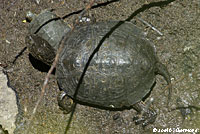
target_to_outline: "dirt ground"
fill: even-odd
[[[178,130],[185,129],[199,129],[196,133],[200,133],[200,59],[200,0],[172,0],[168,4],[166,1],[162,2],[159,0],[124,0],[117,1],[107,4],[102,4],[89,11],[89,14],[95,17],[96,21],[119,20],[124,20],[128,18],[132,15],[135,16],[131,20],[147,34],[147,38],[151,40],[156,46],[158,56],[161,62],[167,66],[172,78],[173,91],[169,109],[166,106],[168,92],[165,90],[166,83],[160,75],[156,77],[157,83],[146,102],[150,97],[154,97],[153,107],[156,111],[158,115],[155,123],[143,129],[140,125],[136,126],[132,119],[136,113],[134,110],[114,111],[104,110],[78,104],[68,133],[73,134],[129,134],[152,133],[155,128],[158,130],[169,128]],[[64,114],[58,107],[56,98],[59,90],[54,75],[51,75],[50,80],[43,99],[38,108],[36,115],[30,125],[29,130],[27,125],[34,106],[39,97],[44,78],[47,73],[43,70],[39,69],[32,64],[27,50],[19,56],[14,64],[12,62],[22,49],[26,46],[25,42],[25,38],[28,32],[27,30],[28,24],[23,22],[28,11],[38,13],[45,9],[54,8],[57,15],[62,16],[72,14],[64,20],[71,25],[74,20],[77,16],[76,12],[84,8],[90,0],[41,0],[38,5],[35,0],[14,0],[10,1],[4,0],[0,0],[0,66],[7,66],[8,74],[11,86],[17,90],[20,107],[20,113],[16,122],[17,127],[14,134],[22,134],[26,132],[30,134],[64,134],[69,117],[69,115]],[[144,20],[160,31],[161,33],[155,31],[141,21],[140,19]],[[98,0],[98,3],[105,3],[109,0]],[[119,118],[113,119],[115,114],[119,114]]]

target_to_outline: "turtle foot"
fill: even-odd
[[[155,111],[148,109],[146,113],[145,111],[142,115],[138,115],[134,117],[133,118],[133,122],[134,120],[136,125],[142,124],[142,126],[144,129],[147,125],[152,124],[155,122],[157,115]]]
[[[142,102],[138,102],[140,103],[136,104],[136,106],[134,106],[134,107],[138,113],[138,115],[134,117],[133,118],[133,122],[134,120],[136,125],[142,124],[142,126],[144,129],[147,125],[152,124],[155,122],[157,115],[157,114],[153,109],[148,106],[150,105],[146,105]]]
[[[64,91],[60,91],[60,92],[57,97],[58,104],[60,108],[63,112],[65,114],[67,114],[71,112],[72,111],[72,107],[74,104],[73,105],[73,100],[69,97],[68,97]]]

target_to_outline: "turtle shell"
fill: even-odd
[[[29,33],[27,37],[26,38],[26,43],[30,53],[32,54],[32,56],[41,61],[49,65],[53,62],[55,55],[55,53],[59,46],[60,41],[64,35],[65,34],[70,31],[68,24],[67,24],[54,13],[49,10],[44,10],[44,11],[37,15],[35,15],[31,13],[27,14],[30,16],[31,23],[29,25],[28,29]]]
[[[159,62],[157,58],[154,45],[146,39],[140,29],[130,22],[126,22],[113,29],[120,22],[114,21],[108,22],[100,22],[92,24],[87,24],[76,27],[72,33],[65,35],[69,37],[65,41],[64,48],[61,54],[56,68],[56,72],[58,83],[61,89],[65,91],[69,97],[78,101],[93,105],[102,106],[100,107],[117,108],[128,107],[140,101],[150,92],[151,88],[155,81],[156,73],[158,69],[156,65]],[[74,96],[79,79],[90,56],[101,41],[105,38],[101,46],[99,50],[94,56],[89,65],[75,99]],[[109,31],[113,31],[109,36],[104,38]]]

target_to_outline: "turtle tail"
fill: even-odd
[[[163,76],[166,81],[168,85],[168,93],[169,91],[168,95],[168,99],[167,106],[169,105],[169,100],[170,102],[171,96],[172,88],[170,75],[166,67],[166,66],[159,62],[157,62],[156,65],[156,72],[155,73]]]

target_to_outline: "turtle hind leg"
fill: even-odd
[[[58,104],[60,108],[63,112],[65,114],[67,114],[71,112],[72,110],[73,104],[74,106],[73,100],[69,97],[68,97],[64,91],[60,91],[57,97]]]
[[[142,127],[145,128],[145,126],[150,125],[148,124],[153,124],[155,122],[157,115],[157,113],[150,107],[150,103],[146,105],[145,103],[141,101],[141,102],[138,103],[133,106],[133,107],[138,113],[138,115],[134,117],[133,118],[133,122],[134,120],[136,125],[142,124]]]
[[[169,91],[167,92],[169,92],[168,94],[168,98],[167,107],[171,98],[171,96],[172,88],[170,75],[166,67],[166,66],[159,62],[157,62],[156,65],[156,69],[155,73],[163,76],[166,81],[167,82]]]

